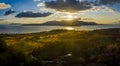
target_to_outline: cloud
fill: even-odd
[[[48,2],[53,1],[57,1],[55,0],[32,0],[35,2],[46,2],[44,1]]]
[[[15,16],[16,17],[20,18],[25,17],[35,17],[33,18],[38,17],[45,17],[51,15],[52,13],[47,12],[49,13],[41,13],[37,12],[35,13],[31,11],[24,11],[20,13]]]
[[[37,7],[41,8],[39,10],[42,12],[46,12],[44,13],[49,12],[53,12],[51,13],[57,12],[55,10],[50,8],[46,8],[46,6],[45,2],[40,2],[42,3],[37,4]]]
[[[47,8],[42,7],[44,8],[42,8],[38,9],[42,12],[47,13],[48,12],[53,13],[57,12],[53,9]]]
[[[99,12],[99,11],[103,12],[107,12],[108,14],[108,12],[113,14],[117,14],[119,12],[114,9],[115,8],[104,6],[94,6],[91,10],[95,12]]]
[[[116,3],[120,3],[120,0],[100,0],[100,4],[106,4],[104,5],[109,4],[111,5]]]
[[[4,17],[5,16],[9,15],[16,12],[12,9],[10,9],[4,13]]]
[[[4,21],[4,19],[0,19],[0,23],[2,21]]]
[[[38,1],[42,2],[37,5],[39,6],[43,6],[47,8],[54,9],[57,11],[66,12],[75,12],[79,11],[88,10],[94,7],[95,6],[101,6],[105,5],[105,6],[109,7],[108,4],[111,5],[113,5],[117,3],[120,3],[120,0],[46,0],[48,1],[44,0],[46,1],[41,0],[35,0]]]
[[[35,2],[40,1],[42,0],[34,0]]]
[[[0,24],[4,24],[5,23],[5,19],[0,18]]]
[[[0,10],[7,9],[7,8],[11,8],[11,5],[3,3],[0,3]]]
[[[64,11],[74,12],[82,10],[90,9],[93,5],[96,5],[94,3],[86,1],[74,0],[55,0],[57,1],[53,1],[45,2],[46,7],[49,8],[54,9],[58,11],[63,11],[66,12]]]
[[[45,7],[46,6],[44,2],[42,2],[38,4],[37,7]]]

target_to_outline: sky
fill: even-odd
[[[13,23],[28,24],[36,24],[43,23],[49,21],[58,21],[72,19],[79,19],[81,21],[91,22],[95,22],[101,24],[109,24],[120,23],[120,0],[0,0],[0,24],[9,24]]]

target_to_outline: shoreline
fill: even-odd
[[[62,29],[58,29],[47,31],[36,32],[26,33],[27,32],[23,33],[0,33],[0,35],[20,35],[33,34],[38,34],[47,32],[60,31],[71,31],[84,32],[88,32],[95,31],[108,30],[114,30],[115,29],[120,30],[120,28],[107,28],[105,29],[101,29],[89,30],[72,30]]]

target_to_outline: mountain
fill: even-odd
[[[27,26],[31,25],[29,26],[33,25],[37,25],[40,26],[38,25],[47,26],[75,26],[88,25],[98,25],[98,24],[94,22],[90,22],[78,21],[50,21],[40,24],[23,24]]]

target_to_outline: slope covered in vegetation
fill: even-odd
[[[85,31],[75,31],[59,30],[55,30],[47,32],[36,33],[26,34],[1,34],[0,37],[0,66],[6,66],[10,65],[15,66],[59,66],[57,65],[62,66],[98,66],[119,66],[120,64],[120,29],[105,29],[103,30]]]

